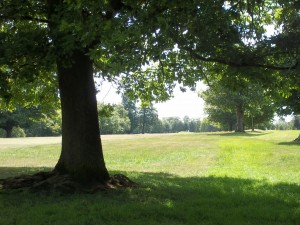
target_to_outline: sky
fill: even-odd
[[[201,118],[205,117],[203,109],[204,105],[204,101],[198,96],[198,92],[205,89],[205,85],[201,83],[197,83],[196,90],[192,91],[188,89],[185,93],[181,91],[178,85],[176,87],[174,91],[174,97],[166,102],[159,103],[155,103],[154,106],[157,109],[159,118],[161,119],[165,117],[178,117],[182,118],[185,116],[192,118]],[[97,100],[101,102],[108,103],[117,103],[115,104],[121,103],[121,96],[116,93],[116,88],[108,82],[103,82],[101,87],[101,91],[97,95]]]

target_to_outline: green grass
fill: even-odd
[[[267,131],[265,132],[249,132],[245,134],[221,133],[212,133],[200,134],[186,133],[162,135],[123,135],[103,136],[104,153],[107,166],[111,173],[124,173],[142,186],[138,189],[120,190],[92,195],[80,194],[65,196],[49,196],[26,193],[11,193],[4,191],[0,191],[0,225],[42,225],[47,224],[56,225],[60,224],[73,225],[106,224],[110,225],[173,224],[252,225],[300,225],[300,145],[290,141],[298,136],[299,131]],[[40,139],[0,139],[0,179],[25,173],[29,174],[39,171],[50,170],[55,164],[59,156],[60,146],[60,138]]]

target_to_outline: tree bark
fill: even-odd
[[[11,138],[12,136],[12,131],[13,127],[7,127],[5,128],[6,134],[6,138]]]
[[[82,52],[77,49],[70,58],[72,65],[66,67],[62,62],[57,62],[58,70],[59,85],[62,113],[62,148],[59,160],[54,170],[63,174],[69,174],[77,180],[85,183],[98,182],[106,182],[109,178],[109,174],[105,166],[101,143],[98,119],[95,85],[93,78],[93,62]]]
[[[237,121],[236,128],[235,132],[244,132],[244,127],[243,123],[244,111],[242,106],[240,105],[239,104],[236,108],[236,113]]]

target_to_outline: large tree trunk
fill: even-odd
[[[93,77],[93,65],[88,56],[78,50],[69,58],[73,65],[66,66],[62,63],[58,62],[58,67],[59,87],[61,100],[62,116],[62,148],[60,158],[54,170],[60,173],[70,175],[82,182],[104,182],[109,179],[109,175],[105,166],[101,143],[98,120],[96,96],[95,87]]]
[[[238,107],[237,105],[236,112],[237,121],[236,128],[235,132],[244,132],[244,127],[243,123],[244,111],[242,106],[240,104]]]
[[[64,49],[64,37],[71,34],[61,31],[60,23],[64,14],[58,14],[57,10],[63,8],[63,0],[48,0],[48,14],[50,31],[57,54],[57,66],[62,113],[62,148],[60,157],[55,167],[54,171],[62,174],[66,174],[70,175],[77,180],[84,183],[101,182],[106,182],[109,178],[109,174],[105,166],[100,136],[97,108],[95,86],[93,78],[93,64],[83,47],[79,44],[71,49]]]

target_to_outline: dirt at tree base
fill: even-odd
[[[85,193],[94,193],[102,191],[106,191],[124,188],[134,188],[139,186],[134,182],[124,175],[118,174],[111,176],[107,182],[103,183],[96,182],[88,184],[84,184],[76,181],[69,175],[63,175],[52,171],[53,172],[41,172],[31,175],[23,175],[15,177],[3,179],[0,180],[0,189],[6,190],[23,191],[27,191],[35,193],[43,193],[47,194],[56,193],[62,194]]]

